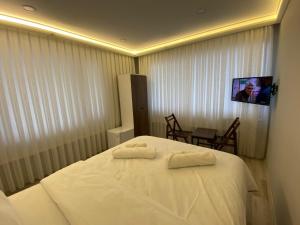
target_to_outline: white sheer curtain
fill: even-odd
[[[241,121],[239,136],[239,154],[263,159],[265,152],[269,115],[269,107],[257,105],[234,102],[231,101],[231,94],[232,78],[237,77],[260,76],[272,76],[272,66],[273,28],[270,26],[262,28],[234,34],[181,47],[144,56],[139,59],[141,73],[148,75],[149,95],[149,104],[151,127],[152,134],[158,136],[165,136],[165,125],[164,116],[174,112],[178,118],[180,123],[187,129],[191,129],[197,127],[205,127],[216,128],[222,133],[233,120],[235,117],[239,116]]]
[[[134,72],[134,64],[132,58],[56,38],[9,28],[0,28],[0,189],[7,191],[14,191],[28,183],[33,182],[69,164],[96,154],[106,148],[106,130],[121,124],[120,123],[116,77],[119,74]]]

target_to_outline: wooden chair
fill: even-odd
[[[213,148],[219,150],[226,146],[230,146],[234,148],[234,154],[237,155],[238,153],[237,133],[237,130],[240,124],[239,117],[237,117],[230,126],[224,134],[223,136],[220,136],[215,139],[212,144]]]
[[[170,115],[165,117],[166,123],[167,123],[166,128],[166,138],[172,137],[173,140],[177,140],[178,142],[178,138],[182,138],[184,139],[187,144],[188,142],[189,144],[188,139],[192,134],[192,132],[190,131],[186,131],[182,130],[182,129],[177,120],[174,114],[173,113]]]

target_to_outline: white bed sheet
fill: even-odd
[[[63,215],[57,207],[54,202],[40,184],[31,187],[25,190],[15,194],[9,197],[10,202],[14,206],[24,225],[70,225]]]
[[[144,136],[130,140],[129,142],[145,142],[151,147],[156,148],[158,153],[157,158],[153,160],[141,159],[113,159],[111,149],[87,160],[76,163],[42,180],[41,184],[58,206],[71,225],[96,225],[100,224],[111,225],[144,225],[148,224],[155,225],[175,225],[179,224],[202,225],[246,225],[246,206],[247,192],[256,189],[256,185],[245,164],[239,157],[214,150],[217,160],[216,166],[204,166],[169,170],[167,166],[167,159],[170,153],[186,150],[192,150],[199,151],[207,149],[159,138]]]

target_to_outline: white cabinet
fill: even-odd
[[[127,128],[119,127],[117,128],[116,128],[108,130],[107,134],[108,140],[108,147],[111,148],[117,145],[133,138],[134,136],[134,129],[132,128]]]
[[[145,75],[126,74],[118,76],[118,85],[120,106],[121,116],[121,120],[122,126],[117,128],[112,129],[107,131],[108,137],[108,142],[109,148],[119,144],[128,140],[136,136],[149,135],[148,105],[147,98],[147,79]]]

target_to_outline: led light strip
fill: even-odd
[[[133,53],[138,56],[165,49],[173,46],[177,46],[181,44],[188,43],[194,41],[216,36],[221,34],[242,30],[248,28],[252,28],[256,26],[269,25],[280,22],[282,13],[290,0],[280,0],[277,8],[276,13],[268,16],[265,16],[235,23],[226,25],[212,29],[204,31],[190,35],[177,38],[177,39],[154,45],[150,47],[134,51]]]
[[[156,45],[150,47],[135,51],[134,53],[137,55],[142,55],[151,52],[156,51],[160,49],[164,49],[172,46],[176,46],[184,43],[188,43],[194,41],[207,38],[209,37],[213,37],[220,34],[220,33],[225,34],[232,31],[238,31],[242,29],[244,29],[248,27],[254,27],[260,25],[264,25],[271,24],[277,21],[277,15],[272,15],[270,16],[263,17],[256,19],[254,19],[234,24],[227,25],[213,29],[208,30],[195,34],[188,36],[181,37],[175,40],[169,41],[164,43],[160,43]]]
[[[25,26],[27,27],[45,31],[57,34],[62,36],[81,41],[107,48],[115,50],[122,52],[126,54],[132,55],[132,51],[126,48],[121,47],[102,41],[101,41],[88,37],[78,34],[74,33],[50,26],[30,21],[23,19],[10,16],[6,15],[0,14],[0,21]]]
[[[19,25],[44,31],[60,35],[69,38],[91,44],[117,51],[127,55],[134,56],[140,56],[152,52],[172,47],[186,43],[219,35],[222,33],[227,33],[257,26],[273,24],[279,21],[279,16],[282,11],[283,7],[287,5],[288,0],[280,0],[277,10],[276,14],[261,17],[226,25],[197,33],[187,36],[180,37],[174,40],[172,40],[162,43],[157,44],[153,46],[140,49],[130,49],[110,43],[93,38],[78,34],[59,28],[31,21],[21,18],[19,18],[3,14],[0,13],[0,21],[4,23]],[[283,4],[284,1],[287,4]]]

